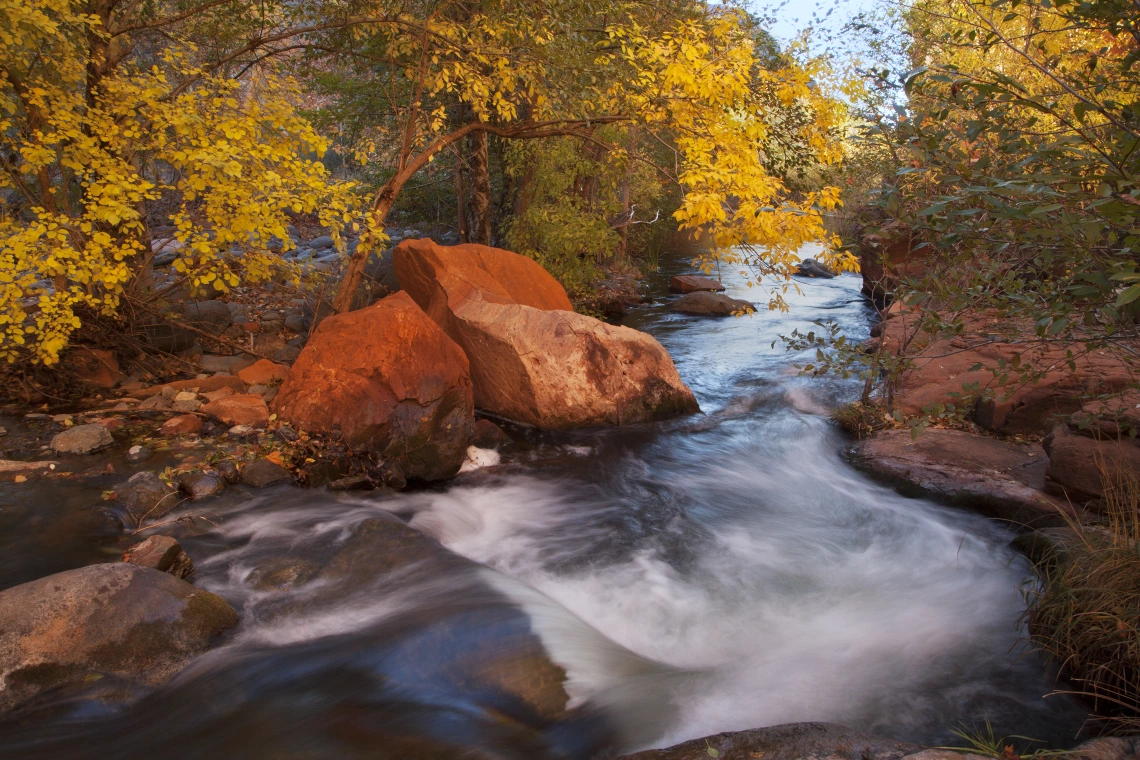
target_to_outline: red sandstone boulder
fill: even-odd
[[[461,349],[403,292],[386,297],[367,308],[323,319],[297,359],[272,404],[279,417],[304,430],[322,432],[339,429],[351,447],[376,451],[386,458],[396,460],[407,478],[434,480],[454,476],[462,462],[474,428],[472,387],[468,360]]]
[[[212,401],[201,407],[200,411],[225,423],[232,426],[242,425],[258,428],[263,428],[268,424],[269,410],[262,396],[254,394],[234,394]]]
[[[725,287],[718,281],[707,277],[692,275],[680,275],[672,278],[670,285],[670,291],[677,293],[687,293],[707,291],[716,292],[724,291]]]
[[[1123,435],[1119,440],[1100,440],[1074,431],[1069,425],[1060,425],[1043,441],[1049,456],[1045,486],[1047,491],[1079,503],[1099,499],[1103,494],[1105,476],[1111,484],[1129,476],[1140,475],[1140,441]]]
[[[520,264],[529,260],[510,252],[481,246],[458,246],[448,250],[428,241],[404,241],[394,251],[394,266],[402,288],[461,346],[470,360],[476,406],[498,415],[540,427],[559,428],[644,422],[699,410],[693,395],[681,380],[666,350],[651,336],[629,328],[613,326],[570,311],[564,292],[547,272]],[[449,252],[472,249],[478,256],[478,266]],[[517,270],[524,270],[531,289],[518,288]],[[507,284],[492,280],[490,274],[502,274]]]
[[[199,416],[188,414],[173,417],[166,421],[160,428],[160,434],[164,436],[174,436],[186,434],[195,434],[201,432],[203,425],[203,421]]]
[[[446,307],[460,304],[474,291],[479,291],[483,301],[501,304],[520,304],[543,310],[555,309],[572,311],[573,307],[564,289],[543,267],[533,260],[513,252],[476,244],[441,246],[428,239],[401,241],[394,254],[394,265],[401,288],[409,292],[416,301],[438,324],[445,325]]]

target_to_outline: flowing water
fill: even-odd
[[[870,319],[855,276],[802,282],[788,313],[762,311],[745,318],[703,318],[670,313],[664,296],[669,277],[688,268],[677,256],[650,282],[659,303],[631,314],[625,324],[653,333],[669,350],[705,414],[653,425],[553,434],[512,428],[516,442],[499,463],[427,491],[349,496],[285,488],[254,494],[232,489],[217,504],[218,524],[177,534],[200,569],[195,582],[228,598],[243,615],[233,640],[198,661],[167,687],[131,702],[62,699],[0,731],[0,755],[39,757],[137,757],[156,749],[175,757],[459,757],[466,747],[485,757],[542,757],[535,735],[573,757],[585,756],[602,741],[627,749],[670,744],[713,733],[797,721],[833,721],[906,741],[962,744],[950,731],[991,721],[996,732],[1034,736],[1057,746],[1071,745],[1085,713],[1067,697],[1042,698],[1055,684],[1048,668],[1021,645],[1022,586],[1031,575],[1027,562],[1008,547],[1012,532],[978,515],[899,495],[849,467],[842,454],[847,442],[826,413],[859,391],[854,383],[800,378],[777,336],[832,318],[854,339],[865,338]],[[473,563],[440,551],[389,572],[389,545],[369,542],[365,521],[394,515]],[[549,674],[542,649],[565,671],[575,717],[554,723],[504,693],[539,691]],[[0,587],[72,564],[86,563],[69,543],[64,549],[8,553],[0,563]],[[55,510],[79,510],[81,497],[56,498],[29,485],[23,493]],[[764,296],[727,272],[728,295],[762,301]]]

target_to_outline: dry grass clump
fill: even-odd
[[[1031,592],[1025,620],[1036,644],[1059,663],[1063,674],[1073,682],[1076,692],[1092,699],[1096,713],[1107,720],[1109,730],[1134,732],[1140,728],[1140,474],[1100,467],[1105,490],[1103,499],[1106,524],[1094,528],[1077,523],[1070,524],[1079,540],[1067,542],[1062,553],[1046,558],[1039,565],[1039,586]]]

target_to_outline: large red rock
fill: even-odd
[[[683,384],[666,350],[651,336],[629,328],[613,326],[569,310],[568,303],[552,296],[557,283],[539,267],[541,275],[519,264],[530,261],[513,253],[480,246],[457,246],[451,250],[422,241],[404,241],[394,251],[394,266],[402,288],[461,346],[470,360],[476,406],[498,415],[543,428],[566,428],[607,424],[631,424],[700,410],[690,390]],[[518,288],[515,266],[525,270],[534,289]],[[462,250],[477,251],[479,266],[449,253]],[[505,285],[490,278],[492,272],[508,279]]]
[[[401,241],[394,254],[394,266],[401,288],[409,292],[419,305],[438,323],[443,324],[446,318],[445,306],[457,305],[469,297],[473,291],[479,291],[484,302],[504,304],[520,304],[543,310],[554,309],[572,311],[573,307],[564,289],[543,267],[533,260],[513,252],[476,244],[441,246],[428,239]]]
[[[339,428],[347,443],[356,448],[372,450],[399,462],[406,477],[430,480],[454,476],[462,462],[474,428],[472,385],[468,360],[461,349],[420,309],[408,294],[401,292],[383,299],[364,309],[323,319],[294,364],[272,405],[279,418],[310,432],[328,432]]]

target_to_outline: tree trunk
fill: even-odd
[[[488,138],[486,132],[480,130],[471,133],[468,137],[469,159],[471,182],[471,195],[469,205],[471,213],[471,222],[469,230],[469,236],[472,242],[490,246],[491,221],[490,217],[491,205],[488,148]]]
[[[469,238],[467,220],[467,205],[465,197],[465,191],[463,179],[463,169],[461,161],[457,160],[455,171],[455,186],[457,199],[458,215],[458,228],[460,239],[462,243],[469,243]]]

